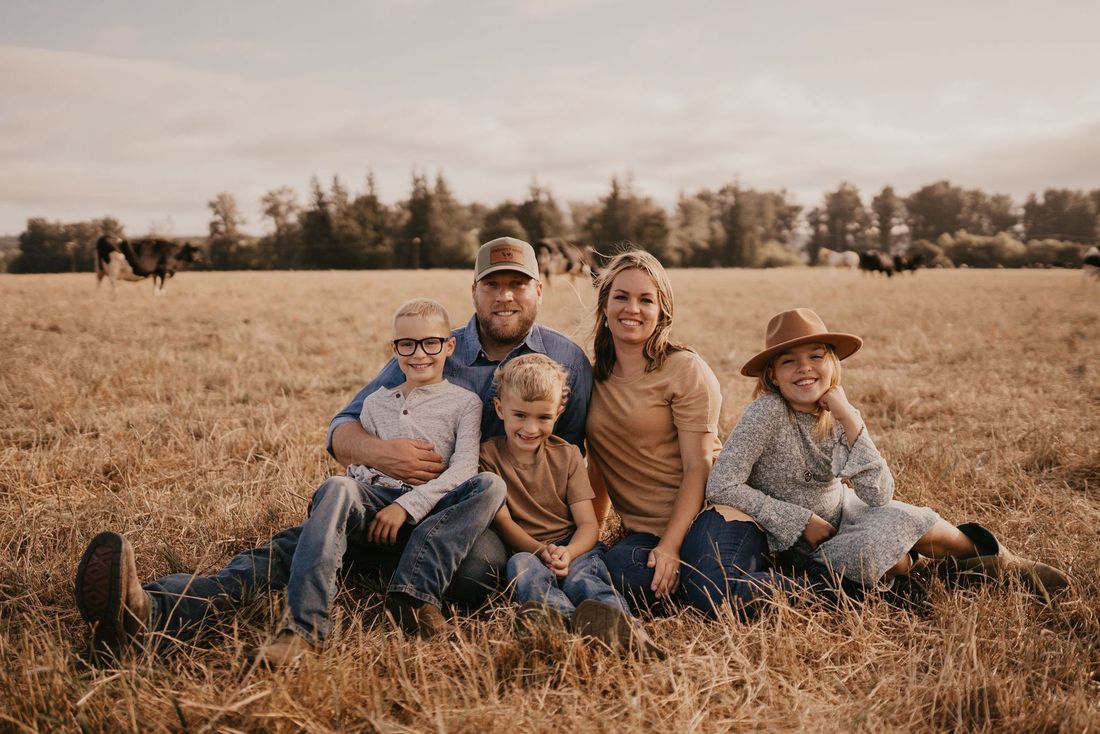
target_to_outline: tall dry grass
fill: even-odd
[[[845,364],[845,384],[897,474],[899,499],[932,506],[951,521],[981,520],[1016,551],[1057,564],[1074,574],[1077,592],[1053,608],[1042,608],[1016,588],[932,586],[927,607],[902,611],[877,598],[836,611],[813,605],[775,608],[751,624],[728,618],[712,624],[688,613],[647,622],[655,638],[673,653],[664,664],[625,661],[565,636],[533,649],[515,642],[510,610],[503,602],[462,621],[458,641],[408,642],[386,627],[371,583],[351,583],[338,597],[332,645],[297,671],[241,676],[245,652],[269,633],[281,600],[263,598],[172,657],[139,656],[107,669],[89,667],[84,657],[84,630],[71,596],[74,567],[87,540],[103,528],[121,531],[134,543],[145,579],[180,570],[208,571],[302,517],[313,487],[338,468],[322,449],[327,421],[383,362],[391,312],[400,300],[420,293],[440,298],[458,322],[470,316],[468,273],[183,273],[169,284],[167,298],[153,299],[148,284],[95,291],[92,275],[0,276],[0,729],[114,731],[720,731],[745,728],[784,731],[1084,731],[1100,727],[1100,549],[1100,447],[1100,290],[1069,271],[925,272],[888,281],[849,273],[794,271],[674,271],[678,300],[677,337],[696,347],[718,373],[724,388],[723,430],[729,429],[748,400],[752,384],[735,373],[760,343],[767,317],[784,307],[813,306],[831,326],[862,334],[867,347]],[[546,294],[541,320],[583,341],[588,335],[590,291],[573,292],[563,281]]]

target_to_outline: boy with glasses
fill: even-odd
[[[414,487],[366,465],[350,465],[346,477],[331,477],[314,492],[305,524],[276,533],[269,545],[239,554],[223,569],[213,576],[172,575],[141,587],[138,580],[131,546],[117,533],[102,533],[91,541],[77,571],[76,596],[82,615],[92,626],[96,646],[123,647],[151,630],[179,639],[190,634],[213,612],[233,607],[261,587],[286,588],[287,611],[277,638],[250,654],[251,660],[275,669],[316,650],[331,631],[330,611],[339,571],[345,559],[377,563],[396,557],[397,564],[387,590],[386,611],[403,630],[428,638],[451,629],[440,610],[441,597],[459,565],[505,501],[505,483],[494,474],[477,474],[482,402],[476,394],[443,380],[444,363],[456,348],[445,309],[433,300],[415,299],[403,304],[395,313],[392,349],[405,380],[399,386],[375,390],[365,399],[361,417],[365,429],[386,440],[405,438],[431,442],[446,464],[437,478]]]

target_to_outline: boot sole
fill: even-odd
[[[642,660],[664,660],[668,657],[666,651],[656,645],[640,627],[635,629],[636,621],[619,609],[602,604],[593,600],[586,600],[578,606],[573,618],[573,631],[582,636],[595,638],[611,649],[630,653]]]
[[[92,626],[94,645],[116,648],[127,638],[123,619],[125,611],[121,576],[125,540],[117,533],[105,532],[97,535],[90,542],[82,557],[77,570],[75,586],[76,603],[84,620]]]

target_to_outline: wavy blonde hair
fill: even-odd
[[[793,409],[786,400],[773,379],[775,363],[785,352],[774,355],[768,362],[757,378],[757,382],[752,395],[753,400],[765,394],[777,394],[783,399],[789,411],[793,413]],[[823,440],[829,436],[833,430],[834,420],[830,412],[819,407],[815,414],[817,418],[813,434],[816,440]],[[825,359],[831,362],[833,371],[830,388],[840,384],[841,374],[841,363],[832,345],[821,343],[825,350]]]
[[[510,360],[496,369],[493,376],[493,383],[497,399],[506,391],[524,401],[560,400],[559,408],[563,409],[569,397],[570,389],[567,370],[546,355],[533,353]]]
[[[690,351],[687,347],[671,340],[670,333],[673,321],[674,305],[673,291],[666,272],[659,260],[650,253],[637,249],[629,249],[616,255],[600,273],[595,283],[598,293],[593,332],[594,354],[594,374],[596,379],[602,381],[609,377],[616,361],[613,339],[604,315],[614,280],[621,273],[628,270],[640,270],[652,279],[656,287],[659,312],[656,328],[644,345],[644,355],[647,361],[646,373],[660,368],[669,354],[679,351]]]

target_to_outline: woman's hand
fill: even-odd
[[[813,514],[807,523],[802,534],[803,539],[810,545],[810,547],[815,549],[823,542],[827,540],[836,534],[836,528],[817,514]]]
[[[671,551],[658,544],[649,554],[646,567],[654,569],[654,577],[650,588],[658,599],[667,598],[678,589],[680,578],[680,556],[678,551]]]

